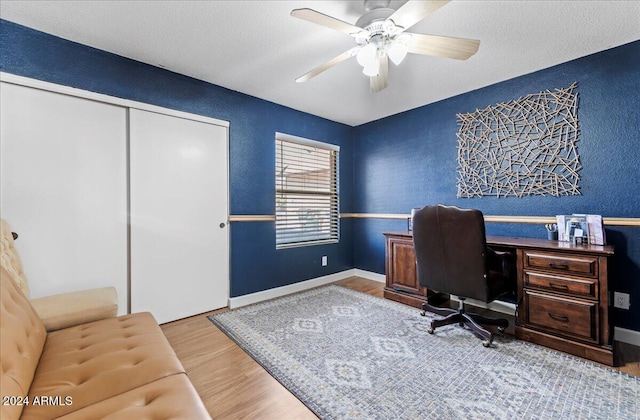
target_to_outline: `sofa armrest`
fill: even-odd
[[[33,299],[30,302],[42,320],[47,331],[53,331],[98,320],[117,316],[118,307],[117,300],[117,293],[114,287],[108,287],[67,293]]]

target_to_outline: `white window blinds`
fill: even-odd
[[[337,146],[278,133],[276,134],[276,248],[281,248],[324,243],[337,242],[339,238],[339,203],[338,180],[338,160],[339,150]]]

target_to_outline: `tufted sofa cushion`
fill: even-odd
[[[184,374],[168,376],[131,391],[79,410],[60,418],[65,420],[108,419],[171,419],[180,420],[209,418],[209,414],[192,385]]]
[[[71,397],[73,405],[45,406],[30,405],[24,409],[23,419],[37,419],[45,417],[57,417],[131,390],[167,376],[185,372],[173,350],[153,317],[150,313],[139,313],[99,321],[49,333],[30,391],[31,395],[41,395]]]
[[[44,326],[25,296],[12,279],[13,278],[4,267],[0,267],[0,280],[1,284],[0,295],[1,304],[0,321],[0,356],[1,372],[0,387],[3,396],[24,396],[28,394],[41,353],[45,344],[46,334]],[[23,406],[2,404],[0,418],[7,419],[19,417]]]
[[[30,292],[26,276],[24,272],[23,266],[16,249],[14,240],[9,226],[5,219],[0,219],[0,266],[5,269],[10,276],[22,291],[27,298],[30,296]]]

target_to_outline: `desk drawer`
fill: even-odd
[[[559,273],[584,275],[593,277],[597,277],[598,273],[598,261],[597,257],[589,256],[583,256],[567,254],[548,254],[540,252],[530,251],[525,251],[524,258],[525,268],[534,268],[554,271]]]
[[[583,298],[598,299],[598,283],[597,279],[569,277],[542,273],[525,271],[524,276],[524,285],[528,288],[533,288],[556,292]]]
[[[526,303],[528,324],[548,331],[589,341],[596,342],[598,337],[597,324],[598,304],[594,302],[566,298],[525,290],[524,296]]]

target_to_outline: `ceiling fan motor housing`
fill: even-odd
[[[386,8],[387,8],[390,2],[390,0],[364,0],[364,9],[367,13],[375,9]]]
[[[355,25],[370,31],[371,32],[375,32],[377,26],[380,26],[380,31],[383,22],[395,12],[395,10],[390,8],[380,8],[369,11],[359,18]]]

